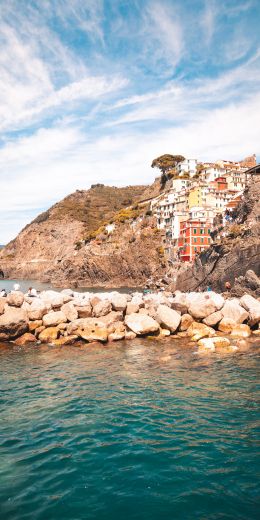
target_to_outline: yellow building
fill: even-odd
[[[189,210],[193,207],[201,207],[206,205],[207,186],[197,186],[192,188],[191,188],[189,193],[188,202]]]

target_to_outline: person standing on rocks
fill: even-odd
[[[230,292],[231,290],[231,283],[228,281],[226,281],[225,284],[225,290],[226,292]]]

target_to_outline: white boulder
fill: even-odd
[[[156,321],[165,328],[169,330],[173,333],[174,332],[175,332],[179,325],[181,321],[181,315],[176,311],[165,305],[159,305],[156,312]]]
[[[143,335],[156,332],[160,329],[159,325],[154,319],[149,316],[144,314],[134,313],[133,314],[127,315],[125,317],[125,323],[129,329],[133,331],[135,334],[139,335]]]

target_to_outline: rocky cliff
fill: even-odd
[[[162,252],[160,248],[161,238],[157,232],[154,218],[146,214],[148,206],[145,202],[137,203],[157,194],[160,189],[160,184],[157,180],[152,186],[131,186],[123,188],[108,187],[98,184],[87,190],[78,191],[70,195],[40,215],[30,224],[23,229],[19,235],[0,252],[0,267],[7,278],[34,279],[51,282],[57,286],[102,286],[111,287],[143,285],[151,274],[159,276],[165,266]],[[105,229],[108,225],[112,226],[112,232]]]
[[[176,272],[176,288],[183,290],[189,290],[204,289],[207,285],[211,284],[212,288],[218,291],[223,291],[225,286],[225,281],[230,281],[233,288],[233,294],[240,295],[246,291],[255,290],[254,283],[250,274],[246,276],[247,270],[253,270],[259,277],[260,273],[260,175],[254,175],[251,179],[244,193],[243,199],[236,211],[234,221],[227,226],[224,231],[220,233],[220,239],[215,242],[211,247],[197,258],[193,266],[186,266],[182,265]]]

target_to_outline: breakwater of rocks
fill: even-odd
[[[171,336],[175,338],[187,338],[187,342],[195,342],[200,350],[205,352],[218,350],[233,351],[239,348],[239,340],[251,337],[260,338],[260,300],[246,294],[240,298],[232,298],[227,294],[222,295],[212,291],[201,293],[185,293],[177,292],[122,294],[116,292],[95,294],[90,292],[80,293],[65,288],[61,293],[51,290],[43,291],[34,297],[13,290],[5,297],[0,297],[0,341],[12,342],[21,346],[31,342],[48,344],[59,346],[82,343],[88,345],[94,342],[108,343],[116,341],[133,339],[139,336],[152,336],[161,339]]]

